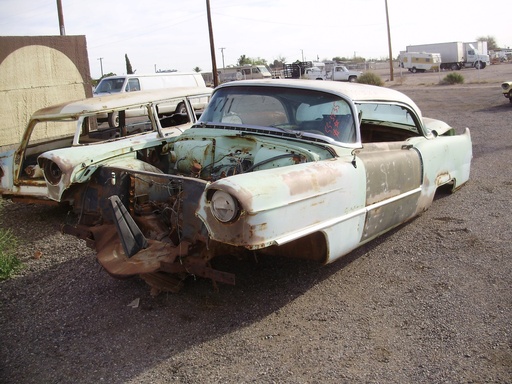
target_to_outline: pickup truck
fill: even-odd
[[[308,68],[305,70],[304,77],[311,80],[327,80],[342,81],[355,82],[362,72],[348,70],[345,66],[341,65],[335,65],[331,69],[327,70],[323,68],[315,66],[315,67]]]

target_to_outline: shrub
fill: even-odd
[[[447,75],[442,79],[441,84],[463,84],[464,82],[464,78],[461,74],[452,72]]]
[[[22,267],[22,263],[15,255],[15,251],[17,243],[16,239],[12,233],[8,230],[0,228],[0,280],[4,280],[8,278]]]
[[[15,237],[10,231],[0,227],[0,281],[8,278],[17,271],[22,268],[22,264],[20,260],[15,256],[15,251],[17,247],[17,242]],[[2,207],[2,202],[0,198],[0,210]]]
[[[367,72],[358,77],[357,82],[359,83],[373,85],[379,86],[383,86],[383,82],[380,76],[372,72]]]

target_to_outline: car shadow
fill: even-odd
[[[98,266],[93,251],[85,251],[83,256],[62,262],[55,261],[42,271],[27,274],[1,283],[0,288],[2,307],[0,317],[0,351],[4,361],[0,374],[0,382],[96,382],[123,383],[164,362],[172,365],[173,357],[188,349],[239,330],[263,319],[292,302],[319,283],[331,278],[344,279],[342,270],[381,243],[395,231],[391,231],[328,265],[302,260],[268,257],[244,260],[229,256],[218,260],[216,267],[237,274],[236,286],[222,285],[214,286],[209,280],[189,278],[183,290],[177,294],[165,293],[152,298],[148,285],[139,278],[120,280],[112,278]],[[53,214],[52,223],[65,219],[65,213],[48,209],[40,211]],[[39,234],[43,237],[55,231],[55,225],[49,225],[47,230]],[[20,214],[20,222],[27,218]],[[10,227],[19,234],[19,228]],[[180,368],[169,366],[170,371]]]
[[[495,105],[487,107],[477,110],[477,112],[487,112],[496,113],[505,113],[509,114],[512,109],[512,103],[508,102],[505,98],[505,102],[503,104]]]

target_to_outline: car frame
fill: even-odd
[[[299,80],[249,80],[223,84],[216,88],[209,104],[198,123],[173,140],[169,153],[170,165],[165,173],[130,170],[120,167],[104,167],[91,182],[95,185],[95,197],[111,202],[108,208],[103,205],[97,213],[101,219],[87,220],[82,215],[76,225],[65,225],[64,232],[83,238],[96,251],[98,261],[112,276],[122,278],[139,275],[157,292],[178,290],[187,276],[199,276],[234,285],[235,275],[213,268],[214,259],[226,254],[304,258],[324,263],[333,262],[363,244],[420,214],[432,204],[437,189],[443,186],[454,192],[468,181],[472,156],[471,136],[468,127],[458,134],[446,123],[422,116],[421,111],[409,97],[392,89],[361,84]],[[118,181],[113,184],[107,182],[113,178]]]
[[[80,203],[80,194],[92,174],[101,166],[114,163],[135,169],[154,169],[149,166],[151,153],[164,147],[171,137],[179,135],[197,121],[197,116],[191,104],[191,100],[200,100],[206,105],[212,92],[212,88],[202,87],[178,87],[156,91],[145,91],[91,98],[63,103],[38,110],[31,117],[19,145],[0,154],[0,193],[3,197],[17,202],[53,204],[62,203],[71,204]],[[122,126],[113,128],[101,123],[102,117],[108,113],[114,113],[122,116]],[[48,137],[48,131],[53,132],[52,138]]]

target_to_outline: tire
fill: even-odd
[[[477,61],[474,66],[475,69],[482,69],[482,63],[479,61]]]
[[[350,76],[348,80],[350,82],[355,82],[357,81],[357,77],[355,76]]]
[[[508,96],[509,98],[509,102],[512,103],[512,90],[510,91],[509,92]]]
[[[181,104],[180,102],[176,108],[175,113],[178,113],[183,114],[187,113],[186,107],[184,103],[182,101]]]
[[[460,69],[458,64],[457,63],[453,63],[452,65],[451,63],[450,69],[453,70],[458,70]]]
[[[118,112],[113,112],[108,114],[108,123],[110,127],[114,128],[118,128],[119,126],[119,116]]]
[[[411,70],[412,73],[416,73],[417,71],[416,67],[413,67]]]

